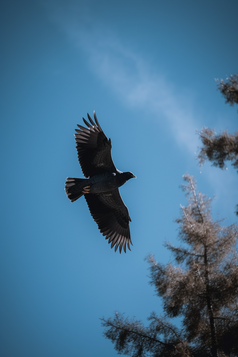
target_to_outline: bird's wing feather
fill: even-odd
[[[81,166],[83,173],[86,177],[92,176],[97,174],[117,170],[113,162],[111,154],[111,140],[106,137],[99,124],[94,111],[94,117],[95,123],[92,119],[88,113],[88,118],[89,122],[83,118],[84,122],[88,128],[86,128],[80,125],[77,125],[79,129],[76,129],[75,139],[77,144],[76,147],[77,149],[79,162]]]
[[[120,254],[122,249],[122,247],[126,253],[126,244],[130,251],[130,244],[132,244],[130,236],[129,221],[131,221],[128,210],[121,197],[118,189],[114,190],[106,193],[102,193],[98,195],[89,194],[85,194],[85,198],[86,200],[91,214],[98,226],[102,234],[109,240],[108,243],[111,243],[111,248],[115,247],[115,252],[119,246]]]

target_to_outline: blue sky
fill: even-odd
[[[115,311],[125,312],[125,316],[136,317],[145,323],[151,311],[162,312],[160,299],[155,296],[153,287],[149,285],[148,265],[143,258],[153,252],[158,262],[167,263],[173,259],[163,245],[165,238],[178,245],[175,218],[179,216],[180,204],[185,205],[186,201],[179,185],[183,183],[182,175],[187,172],[197,178],[199,190],[211,197],[215,196],[212,206],[214,218],[227,218],[224,224],[231,224],[237,221],[234,211],[238,195],[237,174],[230,164],[224,172],[207,164],[200,170],[195,158],[199,141],[196,131],[205,126],[215,128],[217,132],[227,129],[231,132],[237,131],[237,109],[226,105],[216,86],[215,78],[224,78],[237,72],[238,55],[237,40],[237,1],[116,1],[1,1],[1,3],[1,151],[2,155],[1,196],[1,355],[5,357],[38,357],[113,356],[117,355],[110,341],[103,339],[99,317],[111,317]],[[127,182],[120,190],[131,216],[132,251],[125,254],[114,253],[100,233],[88,210],[84,198],[72,204],[65,195],[64,184],[66,176],[83,177],[78,163],[73,133],[77,123],[82,124],[82,116],[93,113],[94,109],[106,135],[111,138],[113,159],[118,169],[133,172],[138,178]]]

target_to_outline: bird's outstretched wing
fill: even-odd
[[[78,158],[84,175],[87,177],[106,172],[115,171],[116,169],[112,159],[111,152],[111,140],[106,137],[99,124],[96,115],[94,111],[94,122],[91,117],[87,114],[89,122],[83,118],[84,123],[86,124],[88,128],[86,128],[80,125],[77,125],[79,129],[76,129],[75,139],[77,144],[76,146],[78,154]]]
[[[98,226],[102,234],[109,240],[108,243],[111,243],[111,248],[115,247],[115,252],[119,246],[119,250],[121,254],[122,247],[126,253],[126,244],[129,250],[132,243],[130,236],[129,221],[131,221],[128,210],[121,197],[118,189],[105,193],[102,193],[98,195],[90,194],[86,194],[85,197],[91,214]]]

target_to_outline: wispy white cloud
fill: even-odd
[[[147,114],[151,114],[159,120],[163,120],[168,126],[178,144],[189,150],[193,155],[198,145],[198,139],[195,134],[196,128],[196,121],[186,104],[186,98],[176,96],[171,85],[158,73],[152,73],[149,65],[145,62],[140,54],[133,52],[127,48],[123,47],[116,39],[108,38],[105,33],[97,34],[97,39],[95,42],[95,37],[91,37],[89,41],[82,41],[80,45],[87,51],[91,67],[95,74],[115,92],[126,105],[137,108],[140,110],[145,110]]]
[[[90,22],[89,13],[86,6],[77,6],[62,8],[57,1],[56,9],[54,13],[55,18],[74,45],[78,47],[86,55],[88,64],[97,77],[112,90],[125,105],[143,110],[148,114],[167,125],[176,142],[187,150],[193,155],[199,143],[198,138],[195,134],[196,129],[199,125],[187,105],[187,99],[181,95],[181,88],[177,89],[176,94],[173,88],[173,85],[166,80],[161,73],[153,68],[143,59],[143,55],[132,50],[117,38],[106,28],[100,23]]]

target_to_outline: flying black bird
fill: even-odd
[[[85,179],[67,177],[65,185],[65,190],[69,199],[73,202],[84,195],[91,214],[93,218],[98,225],[100,231],[111,244],[111,248],[115,247],[115,252],[119,246],[120,254],[123,247],[126,253],[126,244],[129,250],[132,243],[130,236],[129,221],[131,221],[128,210],[121,197],[118,188],[130,179],[136,177],[130,172],[121,172],[115,168],[111,155],[111,139],[108,139],[99,125],[95,112],[94,113],[94,122],[91,117],[87,114],[89,122],[82,118],[88,128],[78,125],[75,136],[78,159],[82,169]]]

